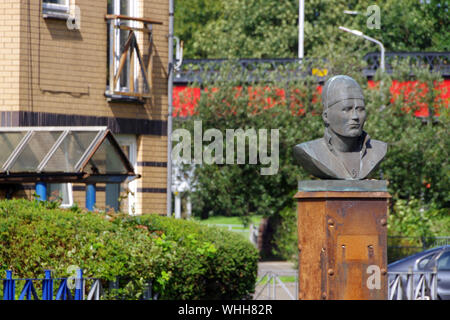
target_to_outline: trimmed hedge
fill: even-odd
[[[215,227],[208,227],[192,221],[170,219],[155,215],[147,215],[143,216],[130,218],[133,222],[147,226],[150,232],[161,232],[166,235],[166,240],[178,245],[179,249],[169,268],[172,273],[164,291],[164,298],[191,299],[236,299],[249,298],[249,293],[254,291],[257,274],[258,253],[251,243],[238,234]]]
[[[70,210],[57,209],[55,203],[21,200],[1,200],[0,205],[0,273],[3,277],[6,270],[11,269],[16,277],[27,278],[42,277],[43,269],[51,269],[56,277],[70,276],[68,267],[74,265],[82,268],[85,276],[108,280],[121,279],[121,285],[128,284],[117,296],[123,299],[140,299],[145,281],[152,281],[155,290],[160,293],[160,299],[243,299],[253,292],[256,279],[258,254],[255,248],[247,241],[240,236],[227,231],[201,225],[197,223],[152,215],[133,217],[121,214],[104,214],[82,211],[78,209]]]

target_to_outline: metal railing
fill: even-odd
[[[388,300],[438,300],[437,289],[437,271],[435,270],[431,272],[420,272],[416,271],[402,272],[388,272],[389,279],[388,288]]]
[[[440,246],[449,245],[450,243],[450,236],[421,237],[402,236],[388,236],[387,240],[388,250],[388,263],[389,263],[425,250]]]
[[[388,272],[388,300],[438,300],[437,287],[437,270],[430,272],[419,272],[415,271],[403,272]],[[256,300],[260,299],[267,300],[298,300],[298,277],[297,273],[289,273],[283,274],[269,271],[262,276],[255,285],[256,289],[252,299]],[[284,275],[295,276],[295,282],[287,282],[280,279]]]
[[[303,67],[300,59],[295,58],[277,59],[238,59],[234,71],[241,71],[246,80],[254,80],[262,76],[269,74],[273,75],[275,79],[281,77],[292,79],[301,78],[307,75],[316,75],[318,81],[322,81],[324,78],[320,72],[316,73],[318,67],[325,64],[317,60],[308,59],[304,59],[306,67]],[[219,75],[221,66],[230,61],[226,59],[184,59],[182,64],[176,71],[174,79],[174,84],[185,84],[197,82],[202,83],[204,80],[213,79]],[[392,64],[394,60],[410,59],[411,63],[416,63],[423,66],[428,66],[431,71],[439,72],[445,77],[450,77],[450,52],[387,52],[385,55],[386,72],[392,72]],[[377,52],[366,54],[363,59],[368,63],[363,72],[366,77],[373,77],[380,66],[380,54]],[[312,67],[316,64],[316,68]]]
[[[45,270],[45,278],[13,278],[11,269],[6,271],[6,277],[3,281],[3,300],[62,300],[100,300],[102,289],[100,280],[95,278],[83,277],[82,269],[77,269],[75,277],[63,278],[52,278],[51,270]],[[54,287],[59,281],[59,285],[55,295]],[[23,283],[22,289],[17,292],[18,286],[17,285]],[[86,296],[86,288],[89,281],[89,290]],[[39,298],[37,286],[41,294]]]
[[[118,277],[115,281],[103,281],[97,278],[84,277],[81,269],[77,269],[74,276],[66,278],[52,278],[51,270],[45,270],[45,278],[13,278],[13,273],[9,270],[6,271],[6,278],[2,280],[3,300],[95,300],[108,299],[121,300],[121,291],[119,287],[119,281]],[[154,292],[152,283],[151,281],[146,283],[142,289],[142,300],[156,300],[160,297],[158,292]],[[101,282],[109,284],[109,289],[104,290]],[[56,285],[58,285],[55,292]]]
[[[386,72],[392,72],[392,64],[394,60],[400,60],[409,59],[411,63],[421,66],[428,66],[431,72],[439,72],[446,77],[450,76],[450,52],[387,52],[385,55]],[[366,76],[374,76],[377,70],[380,66],[380,54],[376,52],[366,54],[364,59],[367,63],[367,67],[363,71]]]
[[[270,271],[263,275],[255,285],[256,290],[253,296],[253,300],[294,300],[298,300],[298,276],[297,272],[277,273]],[[286,282],[281,279],[282,276],[291,276],[295,277],[295,281],[291,282]],[[288,288],[288,286],[293,287],[294,290]],[[263,284],[264,280],[266,282]]]

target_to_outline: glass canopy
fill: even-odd
[[[1,127],[0,132],[0,182],[45,181],[45,180],[63,182],[121,182],[130,177],[136,177],[134,170],[127,157],[110,131],[105,127]]]

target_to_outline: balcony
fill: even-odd
[[[124,101],[144,103],[146,98],[150,97],[152,87],[153,51],[153,25],[161,25],[162,22],[152,20],[144,18],[139,18],[120,15],[108,14],[104,17],[108,25],[108,53],[107,88],[105,95],[109,101]]]

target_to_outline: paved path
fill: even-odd
[[[258,300],[290,300],[296,297],[297,284],[294,282],[287,282],[280,284],[277,280],[275,286],[272,284],[261,284],[257,285],[255,292],[254,298]],[[262,277],[271,273],[275,274],[278,276],[297,276],[297,271],[295,268],[293,263],[284,261],[271,261],[269,262],[262,262],[258,263],[258,279],[262,278]]]
[[[258,265],[258,276],[262,276],[267,272],[272,271],[270,272],[276,273],[282,275],[286,274],[287,275],[295,274],[297,271],[295,268],[294,263],[285,261],[270,261],[268,262],[259,262]]]

